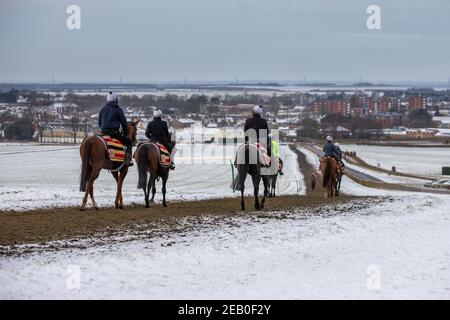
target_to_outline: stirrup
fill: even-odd
[[[132,157],[129,153],[128,155],[127,153],[125,161],[127,166],[129,167],[134,166],[133,159],[132,161]]]

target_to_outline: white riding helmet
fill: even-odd
[[[335,144],[336,147],[340,147],[339,143],[337,141]]]
[[[160,109],[156,109],[153,113],[153,117],[161,117],[162,115],[162,111]]]
[[[254,113],[258,114],[262,114],[263,110],[263,107],[260,105],[254,105],[252,109]]]
[[[333,138],[331,136],[327,136],[326,139],[328,141],[333,141]]]
[[[118,96],[117,94],[110,91],[107,95],[106,98],[107,102],[111,102],[116,101],[118,100]]]

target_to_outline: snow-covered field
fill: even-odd
[[[214,299],[388,299],[450,299],[450,225],[450,196],[380,190],[363,187],[344,177],[342,191],[348,194],[378,196],[314,209],[299,209],[283,212],[274,212],[226,218],[220,224],[208,224],[209,218],[204,216],[205,227],[200,230],[170,233],[163,237],[90,247],[86,249],[64,249],[0,258],[0,299],[20,298],[69,299],[93,298]],[[318,158],[306,149],[299,148],[306,156],[308,162],[318,165]],[[55,181],[55,189],[71,179],[64,176],[65,168],[60,164],[61,181]],[[53,153],[66,153],[67,159],[74,159],[71,149]],[[223,180],[230,181],[229,174],[223,169]],[[286,155],[296,156],[285,149]],[[218,188],[213,182],[209,189]]]
[[[214,228],[181,234],[170,234],[166,237],[149,241],[138,240],[126,243],[90,248],[31,254],[19,257],[4,257],[0,259],[0,298],[7,299],[16,298],[73,299],[86,298],[223,299],[316,299],[340,298],[375,299],[393,298],[450,299],[450,235],[449,197],[423,194],[389,198],[381,202],[366,200],[346,205],[324,207],[321,214],[307,211],[272,213],[272,218],[234,218],[232,224],[226,222]]]
[[[431,175],[441,175],[443,166],[450,166],[450,148],[433,148],[403,147],[371,146],[366,145],[343,145],[342,147],[343,151],[354,151],[364,160],[368,163],[375,166],[379,164],[382,168],[389,169],[394,165],[398,171],[416,174]]]
[[[396,191],[380,189],[370,188],[360,185],[344,175],[341,182],[341,192],[345,194],[351,195],[364,196],[386,196],[395,195],[402,196],[408,193],[401,191]],[[316,154],[307,149],[303,147],[297,147],[297,149],[305,155],[307,162],[313,166],[318,169],[319,167],[319,159]],[[375,172],[370,170],[366,170],[363,172],[371,175],[375,176],[378,174]],[[361,168],[357,167],[358,171]]]
[[[44,146],[29,144],[0,144],[0,210],[22,210],[46,207],[76,206],[81,204],[82,194],[78,191],[79,187],[80,159],[78,146]],[[174,158],[178,168],[170,173],[167,200],[218,198],[235,196],[230,188],[232,177],[230,159],[234,159],[235,150],[233,146],[225,148],[216,144],[186,144],[176,146],[180,150]],[[280,146],[280,156],[284,159],[286,174],[278,180],[279,194],[304,194],[305,188],[302,175],[298,168],[297,156],[286,146]],[[97,203],[101,206],[109,206],[113,205],[116,187],[112,175],[103,169],[94,187]],[[136,166],[131,168],[126,178],[123,191],[125,205],[132,203],[143,203],[143,191],[137,189],[137,171]],[[252,193],[251,179],[247,179],[248,193]],[[157,201],[161,198],[159,190],[156,196]]]

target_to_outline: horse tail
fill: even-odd
[[[137,187],[138,189],[142,189],[146,188],[147,182],[147,149],[145,146],[141,146],[139,151],[138,154],[138,158],[136,159],[138,170],[138,182]]]
[[[81,172],[80,177],[80,188],[79,188],[81,192],[85,192],[86,190],[86,185],[89,173],[89,169],[90,163],[89,165],[90,159],[91,150],[91,145],[84,140],[81,145],[84,146],[82,158]]]
[[[326,188],[328,184],[330,179],[331,179],[331,166],[330,159],[324,159],[325,163],[323,165],[325,166],[323,176],[323,188]]]
[[[238,172],[232,183],[232,189],[236,191],[241,191],[240,178],[239,172]]]

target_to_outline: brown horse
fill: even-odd
[[[98,177],[102,169],[110,170],[117,184],[117,189],[115,201],[115,207],[118,209],[123,209],[122,186],[128,171],[128,166],[114,162],[109,159],[104,141],[100,137],[93,135],[84,139],[80,147],[80,154],[82,161],[82,166],[80,180],[80,191],[85,192],[80,210],[85,210],[89,194],[94,208],[98,210],[98,207],[94,198],[94,190],[93,188],[94,182]],[[136,126],[139,120],[134,122],[128,122],[128,137],[135,145],[137,129]]]
[[[320,166],[320,170],[322,174],[322,183],[325,190],[324,195],[325,198],[330,198],[334,196],[336,184],[337,174],[337,163],[335,159],[331,157],[326,157],[321,160]]]
[[[160,151],[158,146],[152,142],[146,142],[138,146],[134,154],[138,169],[138,183],[137,188],[143,189],[145,198],[145,205],[148,209],[150,202],[154,203],[154,198],[156,191],[156,180],[160,178],[162,179],[162,187],[163,201],[162,203],[163,207],[167,207],[166,198],[166,184],[169,176],[170,166],[162,166],[160,163]],[[152,193],[151,199],[149,199],[150,189]],[[150,178],[147,177],[147,173],[150,173]],[[176,144],[172,143],[172,147]]]

